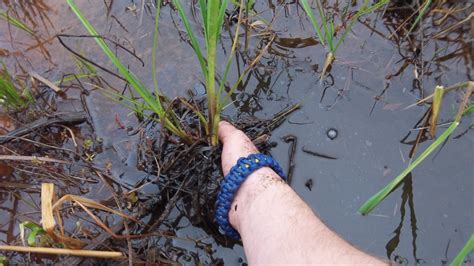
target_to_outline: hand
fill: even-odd
[[[239,130],[229,123],[222,120],[219,124],[218,134],[219,138],[223,144],[223,149],[221,158],[222,162],[222,168],[224,175],[227,175],[230,170],[230,168],[236,164],[238,159],[242,157],[247,157],[248,155],[258,153],[258,150],[246,134]]]
[[[266,166],[255,171],[250,175],[246,179],[239,188],[231,205],[231,208],[229,212],[229,220],[232,226],[238,231],[240,231],[240,223],[239,214],[246,216],[245,215],[246,211],[245,210],[264,190],[269,188],[273,184],[284,184],[279,176],[271,169]],[[239,158],[249,156],[247,155],[258,153],[259,151],[245,133],[239,130],[229,123],[222,120],[219,124],[218,136],[223,145],[223,149],[221,158],[222,164],[222,168],[224,176],[228,174],[230,170],[237,162]],[[239,205],[239,212],[237,212],[237,205]]]

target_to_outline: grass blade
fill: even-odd
[[[355,23],[360,17],[369,13],[371,13],[385,5],[389,3],[391,1],[389,0],[382,0],[376,3],[369,7],[368,6],[369,2],[366,0],[363,5],[357,12],[351,20],[349,24],[344,31],[342,35],[339,39],[333,51],[337,51],[340,46],[347,36],[350,31],[352,27]]]
[[[329,46],[330,51],[334,53],[333,40],[334,36],[330,33],[330,31],[328,27],[328,21],[325,13],[322,7],[320,0],[316,0],[316,2],[320,17],[321,17],[321,23],[322,23],[325,34],[326,34],[325,39]]]
[[[161,119],[164,127],[171,131],[185,141],[190,142],[189,136],[177,125],[173,124],[167,116],[167,114],[162,105],[159,97],[154,97],[137,77],[125,67],[108,46],[102,38],[96,37],[98,38],[94,38],[103,51],[117,68],[122,76],[130,83],[132,87]],[[67,3],[90,34],[94,36],[99,36],[98,32],[95,29],[82,13],[73,0],[67,0]]]
[[[152,58],[152,75],[154,87],[155,95],[157,97],[159,97],[158,81],[157,80],[156,60],[157,42],[158,36],[159,20],[161,8],[161,0],[157,0],[156,5],[155,20],[153,37]]]
[[[369,7],[362,8],[357,12],[357,16],[359,17],[373,12],[378,9],[387,4],[391,1],[389,0],[380,0],[380,1],[376,3]]]
[[[218,24],[217,31],[217,36],[220,36],[223,23],[226,9],[227,9],[228,4],[228,0],[223,0],[220,7],[219,12],[218,21],[217,26]]]
[[[190,39],[191,45],[198,59],[203,74],[206,79],[207,75],[207,71],[208,73],[206,61],[204,58],[201,48],[197,39],[190,25],[189,19],[188,18],[182,5],[181,4],[180,0],[173,0],[173,3],[176,7],[185,27],[186,31],[188,34]],[[207,27],[206,29],[207,22],[205,22],[205,27],[204,32],[205,30],[206,40],[207,38]],[[202,9],[201,12],[203,12]]]
[[[199,0],[199,5],[201,10],[201,14],[204,31],[205,39],[207,39],[207,7],[206,0]]]
[[[457,266],[461,265],[464,261],[464,258],[470,253],[474,250],[474,235],[471,235],[470,239],[468,241],[455,258],[450,264],[450,266]]]
[[[189,20],[180,1],[181,0],[173,0],[173,2],[177,8],[191,41],[191,44],[200,63],[203,74],[205,78],[208,110],[207,131],[210,135],[210,139],[211,145],[215,146],[218,143],[217,134],[218,123],[220,119],[219,105],[220,99],[220,93],[216,89],[216,70],[217,48],[217,42],[220,37],[221,29],[224,19],[226,9],[228,4],[228,0],[199,0],[199,4],[201,11],[201,16],[203,20],[203,24],[205,36],[206,52],[206,60],[204,57],[198,42],[190,26]]]
[[[444,131],[423,153],[395,178],[385,187],[373,196],[368,200],[360,207],[359,212],[363,215],[365,215],[372,211],[383,199],[385,199],[400,182],[416,167],[450,136],[460,123],[456,121],[451,124],[449,128]]]
[[[210,135],[211,145],[216,146],[218,140],[216,131],[218,122],[220,118],[219,114],[217,110],[219,100],[216,91],[215,80],[216,56],[217,42],[222,24],[220,22],[220,13],[224,7],[219,6],[220,2],[219,0],[208,0],[207,13],[207,19],[208,33],[206,41],[208,72],[206,88],[208,102],[208,124]]]
[[[313,12],[307,0],[300,0],[304,10],[310,19],[311,23],[312,23],[318,37],[318,38],[323,46],[325,45],[325,39],[321,31],[321,28],[315,17]]]
[[[473,112],[474,112],[474,104],[472,104],[467,108],[465,109],[462,115],[465,116],[463,115],[467,115]]]
[[[0,19],[2,19],[6,21],[13,26],[26,32],[32,35],[36,34],[34,32],[34,31],[25,24],[22,22],[8,15],[8,13],[2,10],[0,10]]]
[[[415,27],[425,14],[432,1],[433,0],[427,0],[424,4],[415,20],[413,24],[409,30],[407,34],[407,35],[410,34]]]
[[[466,81],[468,82],[463,82],[457,83],[448,87],[444,89],[444,94],[445,94],[453,90],[455,90],[471,86],[474,86],[474,82],[472,81]],[[404,108],[404,110],[408,109],[425,102],[430,99],[433,98],[434,94],[434,93],[420,100],[415,103],[408,106]]]
[[[225,85],[227,78],[228,72],[229,72],[233,57],[235,53],[237,47],[239,36],[239,32],[242,21],[242,8],[239,8],[239,12],[238,19],[235,32],[232,46],[231,51],[228,58],[225,70],[220,83],[219,93],[219,97],[221,96],[224,90]],[[241,0],[239,6],[243,6],[243,0]],[[221,106],[218,107],[221,109]]]
[[[386,186],[368,200],[359,208],[359,212],[363,215],[367,214],[371,211],[384,199],[389,195],[392,191],[409,173],[425,159],[450,136],[460,123],[461,118],[467,104],[474,88],[474,84],[470,84],[467,88],[462,101],[460,105],[454,121],[431,145],[404,170],[396,177]]]

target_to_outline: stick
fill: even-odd
[[[61,93],[63,91],[60,88],[50,81],[44,78],[37,73],[32,71],[31,73],[30,71],[30,76],[36,79],[44,84],[48,86],[57,93]]]
[[[27,124],[22,127],[16,129],[9,132],[5,135],[0,135],[0,144],[3,144],[8,141],[12,139],[26,135],[38,129],[56,124],[78,124],[84,122],[86,119],[86,112],[59,112],[50,117],[43,117],[31,123]]]
[[[107,232],[104,231],[90,243],[84,248],[88,249],[92,249],[96,248],[100,245],[101,245],[107,240],[111,238],[111,235]],[[129,222],[125,219],[121,218],[122,219],[112,226],[110,228],[112,232],[117,233],[122,230],[123,230],[125,222]],[[81,263],[82,259],[75,257],[66,258],[63,265],[78,265]]]
[[[52,158],[47,157],[29,156],[6,155],[0,155],[0,160],[7,160],[26,161],[32,161],[47,162],[65,164],[71,164],[71,162],[69,162]]]
[[[124,258],[124,256],[121,252],[111,251],[106,251],[84,250],[63,249],[57,248],[31,247],[19,246],[10,246],[0,245],[0,250],[6,251],[23,252],[38,253],[58,255],[82,256],[85,257],[108,258],[113,258],[115,259]]]

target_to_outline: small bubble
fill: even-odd
[[[337,139],[338,133],[339,132],[335,129],[333,128],[331,128],[327,130],[326,134],[329,139],[334,140],[336,137]]]

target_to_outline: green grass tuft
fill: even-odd
[[[97,43],[119,71],[120,73],[140,96],[149,108],[159,116],[163,126],[186,142],[191,142],[190,137],[182,129],[178,123],[174,123],[177,119],[173,119],[173,112],[167,112],[162,103],[159,94],[153,96],[151,92],[146,87],[131,71],[129,71],[115,55],[102,38],[97,37],[94,38]],[[100,36],[96,30],[92,25],[85,17],[77,6],[73,0],[67,0],[68,4],[86,29],[93,36]]]
[[[328,51],[327,57],[321,74],[321,78],[324,77],[326,72],[330,69],[332,64],[336,57],[336,52],[343,43],[355,22],[362,16],[371,13],[390,2],[387,0],[381,0],[369,7],[369,0],[365,0],[360,9],[347,21],[343,22],[344,29],[340,35],[340,37],[336,39],[338,34],[335,29],[335,22],[333,18],[327,16],[322,5],[320,0],[316,0],[317,9],[321,22],[318,22],[308,1],[309,0],[300,0],[304,10],[312,24],[318,38],[321,44],[322,45],[327,47]]]
[[[27,89],[21,90],[15,85],[15,81],[7,70],[5,65],[2,64],[3,68],[0,71],[0,105],[5,107],[9,109],[15,110],[20,109],[26,106],[32,99],[30,92]]]
[[[191,45],[195,53],[200,65],[205,81],[208,107],[207,124],[207,132],[210,137],[210,142],[214,147],[218,142],[217,133],[218,125],[223,104],[222,98],[223,88],[226,82],[228,73],[236,47],[236,43],[238,39],[238,31],[240,26],[240,22],[242,7],[240,10],[239,19],[231,53],[227,62],[223,76],[220,81],[219,88],[217,90],[216,80],[217,43],[220,37],[221,29],[223,25],[225,12],[228,4],[228,0],[198,0],[200,10],[205,42],[205,50],[202,49],[191,26],[189,19],[182,5],[180,0],[172,0],[179,13],[189,37]],[[243,6],[242,0],[239,6]]]

